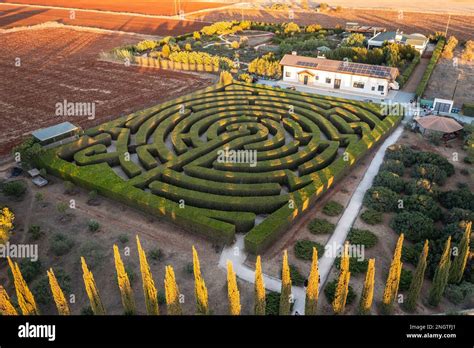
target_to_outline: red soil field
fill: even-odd
[[[9,28],[21,26],[28,26],[53,21],[69,25],[82,26],[139,33],[153,35],[179,35],[195,31],[200,29],[208,23],[183,20],[140,17],[132,15],[85,12],[79,10],[75,11],[75,18],[71,19],[69,10],[39,8],[40,7],[18,6],[6,6],[0,4],[0,28]]]
[[[13,146],[33,130],[61,122],[68,121],[86,128],[185,94],[212,84],[215,78],[170,71],[121,65],[97,60],[99,52],[137,41],[136,37],[125,35],[85,32],[68,29],[39,29],[0,34],[0,45],[2,52],[0,59],[0,75],[2,79],[0,86],[0,155],[7,155]],[[95,103],[95,120],[88,120],[86,116],[55,116],[56,103],[65,101],[72,102],[82,102]],[[21,58],[20,66],[15,66],[16,58]]]
[[[174,0],[99,0],[101,1],[94,0],[6,0],[5,2],[37,5],[41,5],[62,7],[88,9],[122,12],[128,12],[155,15],[176,15]],[[186,13],[194,11],[209,9],[225,6],[226,4],[215,2],[205,2],[181,0],[180,3],[180,9]]]
[[[244,19],[265,22],[285,22],[294,21],[301,25],[318,24],[328,28],[332,28],[339,24],[344,27],[347,22],[357,22],[362,25],[379,26],[387,28],[387,30],[394,30],[399,29],[404,32],[409,33],[417,33],[430,34],[436,31],[445,31],[448,20],[448,14],[436,13],[425,13],[404,11],[402,16],[399,17],[399,12],[391,10],[349,9],[344,9],[338,12],[317,13],[315,12],[294,12],[294,19],[290,21],[288,12],[284,11],[254,10],[245,10],[243,13]],[[450,21],[448,35],[455,35],[458,39],[465,40],[474,39],[474,14],[467,14],[465,15],[452,15]],[[218,10],[206,13],[192,15],[188,18],[191,18],[208,21],[215,21],[237,19],[242,19],[242,10],[225,9],[227,10]]]

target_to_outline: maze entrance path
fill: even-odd
[[[233,241],[236,232],[245,232],[245,247],[248,252],[257,253],[270,246],[289,225],[356,163],[374,144],[378,142],[398,124],[401,117],[381,114],[378,105],[276,89],[264,86],[234,82],[226,85],[220,84],[89,129],[78,141],[49,151],[40,158],[40,163],[51,172],[73,182],[156,215],[165,217],[189,230],[220,242],[229,243]]]

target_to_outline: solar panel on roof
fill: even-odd
[[[340,71],[349,72],[355,74],[362,74],[371,76],[382,77],[388,77],[391,75],[390,68],[381,66],[377,66],[363,65],[357,63],[345,62],[340,65],[338,70]]]
[[[317,63],[301,61],[297,61],[297,63],[296,64],[300,66],[309,67],[317,67],[318,64]]]

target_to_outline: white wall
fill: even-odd
[[[314,82],[308,82],[308,86],[330,89],[334,88],[334,82],[336,78],[341,80],[340,90],[366,94],[370,95],[385,96],[388,94],[388,80],[363,76],[359,76],[330,72],[288,66],[284,66],[283,73],[283,82],[300,83],[298,79],[298,73],[306,70],[311,72],[319,78],[317,80],[315,76]],[[355,82],[360,82],[364,83],[364,88],[357,88],[353,87]],[[384,86],[384,92],[378,91],[378,86]],[[330,83],[326,83],[326,78],[331,79]],[[288,72],[291,76],[287,77]]]

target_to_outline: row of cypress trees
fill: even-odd
[[[448,282],[457,283],[461,281],[468,259],[470,248],[470,241],[472,222],[468,223],[453,260],[451,262],[451,236],[447,239],[443,252],[435,273],[428,297],[428,303],[433,306],[438,305]],[[383,313],[391,313],[398,294],[402,266],[401,257],[404,237],[402,233],[397,242],[391,263],[383,295],[381,307]],[[148,315],[159,315],[158,294],[146,255],[137,236],[136,238],[146,310]],[[35,299],[22,275],[18,264],[7,258],[12,273],[19,307],[23,315],[40,315]],[[350,277],[348,243],[345,243],[340,265],[340,271],[336,286],[332,307],[335,314],[344,314],[348,294]],[[113,245],[114,257],[118,285],[125,314],[136,314],[136,305],[129,278],[120,255],[118,247]],[[407,298],[403,305],[407,311],[414,311],[419,300],[426,270],[430,242],[425,241],[408,293]],[[306,289],[305,315],[316,315],[319,293],[318,251],[313,247],[312,261]],[[192,249],[196,307],[197,314],[210,315],[207,288],[201,273],[198,254],[193,245]],[[180,292],[172,266],[168,265],[165,270],[165,277],[164,281],[167,313],[171,315],[179,315],[183,313],[180,300]],[[287,250],[283,253],[279,315],[291,315],[292,294],[291,289],[292,285]],[[101,299],[92,273],[89,269],[85,260],[81,257],[84,284],[92,311],[96,315],[105,315],[106,311]],[[370,258],[358,308],[360,314],[370,314],[373,301],[375,280],[375,260]],[[240,315],[241,311],[240,294],[232,262],[227,261],[227,283],[229,314]],[[260,255],[256,257],[255,287],[254,289],[255,299],[254,314],[265,315],[266,303],[266,294]],[[67,315],[71,313],[69,305],[52,269],[48,269],[47,275],[55,304],[60,315]],[[0,285],[0,315],[18,315],[17,311],[4,288]]]

